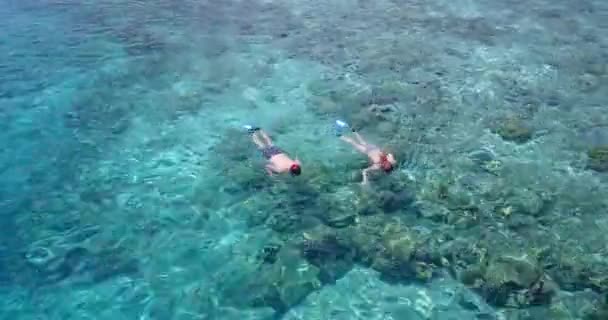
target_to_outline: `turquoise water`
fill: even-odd
[[[57,1],[4,1],[0,8],[0,120],[2,155],[0,159],[0,319],[604,319],[608,312],[608,30],[608,3],[597,0],[576,1],[406,0],[359,1],[275,0],[235,1]],[[333,120],[344,119],[375,144],[389,148],[399,161],[393,174],[372,174],[370,187],[360,186],[360,172],[367,160],[334,135]],[[263,160],[242,128],[245,123],[264,127],[277,145],[303,161],[301,177],[265,177]]]

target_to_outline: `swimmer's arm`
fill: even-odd
[[[377,165],[373,165],[367,168],[362,171],[362,180],[361,184],[366,185],[368,182],[368,177],[369,171],[376,170],[380,169],[379,168]]]
[[[276,167],[272,164],[267,164],[265,167],[265,169],[267,173],[269,176],[273,176],[274,172],[277,172]]]

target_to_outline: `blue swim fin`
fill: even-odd
[[[246,129],[249,134],[252,134],[257,131],[261,129],[260,128],[255,126],[249,125],[243,125],[243,128]]]
[[[347,123],[344,121],[337,119],[339,120],[335,120],[335,135],[339,137],[343,135],[344,131],[348,129],[349,127],[348,123]]]

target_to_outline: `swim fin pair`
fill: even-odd
[[[344,133],[346,129],[347,131],[350,127],[349,124],[342,120],[338,119],[335,122],[334,131],[336,136],[342,136]],[[249,134],[253,134],[255,132],[260,130],[260,128],[255,126],[249,125],[244,125],[243,128],[246,129]],[[353,129],[351,129],[352,132],[356,131]]]
[[[243,128],[247,130],[248,134],[252,134],[260,130],[260,127],[249,125],[244,125]]]

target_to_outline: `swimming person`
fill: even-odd
[[[382,170],[387,173],[391,172],[396,164],[395,158],[393,154],[384,151],[375,145],[369,143],[361,137],[362,136],[353,129],[352,131],[354,138],[344,136],[343,131],[349,127],[347,123],[340,120],[336,120],[336,133],[340,138],[342,140],[350,144],[358,151],[368,156],[372,165],[362,171],[362,184],[364,185],[368,183],[368,175],[370,171],[378,170]]]
[[[282,149],[274,145],[268,134],[258,127],[254,127],[249,125],[243,127],[248,130],[249,134],[251,134],[252,139],[255,144],[262,153],[262,155],[266,158],[268,162],[265,167],[268,174],[272,176],[275,173],[279,174],[288,172],[293,176],[299,176],[301,173],[301,163],[297,158],[294,160],[289,157]]]

